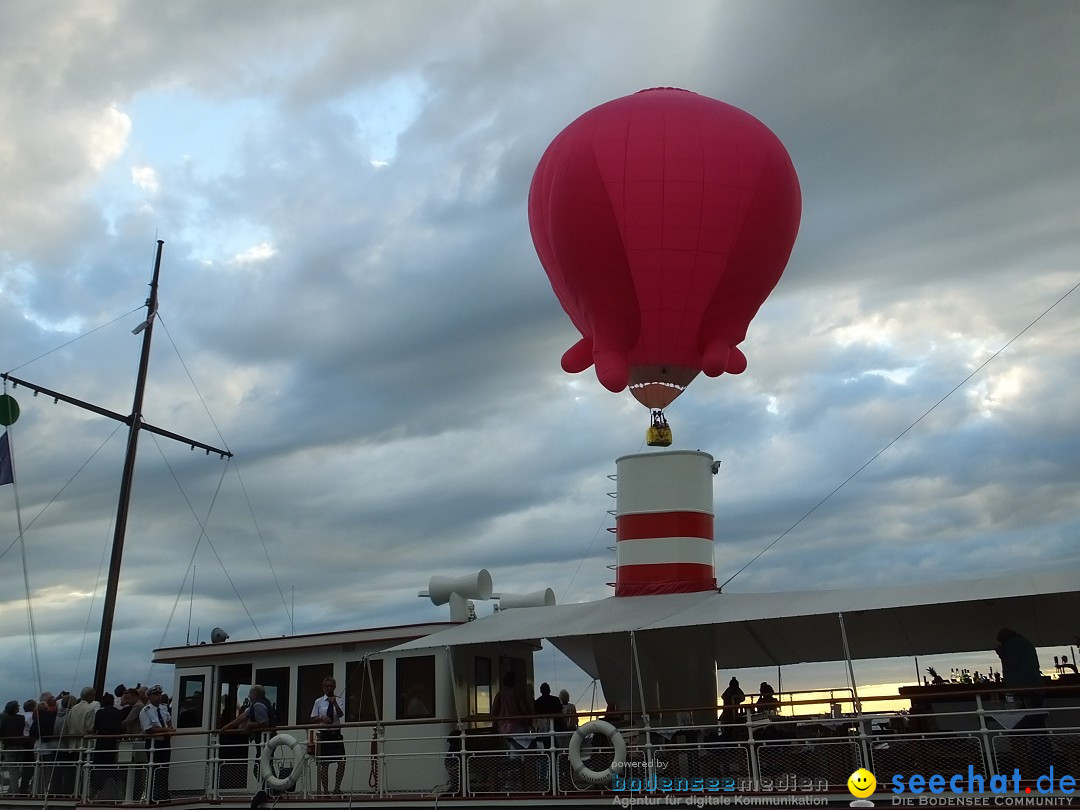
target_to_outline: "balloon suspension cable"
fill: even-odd
[[[651,423],[654,428],[658,428],[660,429],[670,427],[662,409],[654,409],[651,413]]]

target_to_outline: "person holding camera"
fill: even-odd
[[[320,727],[316,751],[319,791],[323,793],[328,792],[330,762],[337,762],[334,793],[340,795],[345,769],[345,751],[341,726],[344,711],[335,692],[337,683],[333,677],[326,677],[323,682],[324,694],[315,700],[311,714],[311,720]]]

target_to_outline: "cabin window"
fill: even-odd
[[[247,697],[252,683],[252,669],[251,664],[221,666],[219,669],[220,677],[220,687],[215,728],[219,728],[236,718],[243,702]]]
[[[420,657],[397,658],[396,702],[399,719],[431,718],[435,716],[435,656],[418,656]]]
[[[383,683],[383,661],[379,659],[371,659],[366,665],[364,661],[346,662],[346,721],[351,722],[373,722],[377,720],[376,705],[380,713],[382,709]]]
[[[336,679],[332,663],[317,664],[297,667],[297,685],[296,700],[298,720],[305,722],[310,718],[312,709],[315,701],[324,694],[322,685],[325,678],[332,677]],[[341,687],[339,683],[335,694],[341,695]]]
[[[289,711],[290,671],[288,667],[276,667],[278,668],[257,669],[255,677],[257,683],[264,687],[267,699],[273,708],[278,723],[282,725],[289,725]],[[297,722],[307,722],[307,717],[297,718]]]
[[[491,659],[484,657],[475,657],[474,662],[474,685],[471,710],[474,715],[490,714],[492,691],[492,664]]]
[[[204,715],[205,675],[181,676],[179,683],[179,693],[176,697],[178,708],[176,723],[176,728],[202,728]]]

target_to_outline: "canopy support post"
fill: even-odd
[[[838,612],[838,618],[850,684],[852,691],[854,706],[854,710],[857,715],[861,714],[861,706],[858,695],[856,682],[853,670],[852,658],[842,612]]]
[[[460,730],[463,726],[456,685],[456,675],[453,662],[453,656],[449,645],[444,645],[444,650],[447,657],[447,661],[450,678],[455,714],[455,719]]]
[[[641,710],[642,726],[645,742],[645,754],[648,767],[647,771],[651,775],[653,762],[649,715],[645,701],[646,693],[642,676],[635,631],[630,631],[630,637],[632,654],[641,703]],[[631,697],[631,710],[632,708],[632,695]]]

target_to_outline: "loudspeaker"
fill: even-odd
[[[551,587],[541,590],[525,594],[502,594],[499,603],[500,610],[513,608],[553,606],[557,603],[555,595]]]
[[[211,642],[214,644],[222,643],[228,639],[229,635],[226,631],[219,627],[215,627],[211,632]]]
[[[489,573],[485,568],[477,572],[456,578],[440,576],[434,576],[430,579],[428,589],[430,599],[434,605],[443,605],[450,601],[451,594],[456,594],[467,599],[485,600],[490,599],[492,591],[492,581]]]

